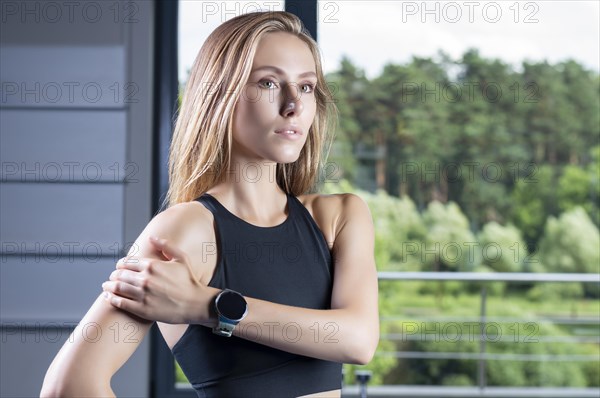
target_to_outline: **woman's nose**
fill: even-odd
[[[281,108],[281,112],[282,116],[287,117],[298,116],[302,113],[303,109],[303,105],[301,99],[302,92],[301,91],[296,84],[288,84],[283,91],[283,103]]]

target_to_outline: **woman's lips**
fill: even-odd
[[[296,128],[284,128],[276,130],[275,129],[275,133],[280,136],[291,140],[295,140],[299,139],[302,135],[302,131]]]

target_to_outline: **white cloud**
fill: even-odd
[[[534,2],[496,1],[463,2],[459,1],[336,1],[338,23],[319,23],[319,39],[328,69],[335,69],[343,53],[347,55],[372,76],[377,74],[387,61],[406,62],[413,56],[433,56],[441,49],[455,58],[471,47],[478,48],[483,56],[501,59],[516,66],[524,60],[557,62],[570,57],[599,72],[599,3],[595,1],[538,1]],[[322,0],[321,7],[331,2]],[[496,10],[500,11],[496,22]],[[457,8],[461,13],[461,18],[456,12]]]
[[[324,68],[328,71],[336,69],[342,56],[347,55],[371,77],[377,75],[386,62],[406,63],[413,56],[435,56],[439,48],[457,59],[470,47],[478,48],[483,56],[502,60],[517,66],[524,60],[536,61],[547,60],[554,63],[571,57],[589,68],[600,72],[600,2],[596,1],[449,1],[385,1],[321,0],[319,4],[318,37],[324,59]],[[203,41],[214,28],[237,12],[243,12],[244,2],[206,2],[221,7],[215,11],[198,1],[183,1],[180,8],[180,80],[185,76],[185,72],[192,64]],[[461,19],[451,24],[450,19],[456,19],[456,9],[461,10]],[[497,22],[492,23],[498,9],[501,13]],[[539,22],[524,23],[526,16]],[[261,5],[272,2],[252,2]],[[469,23],[469,10],[473,20]],[[426,10],[434,11],[428,14]]]

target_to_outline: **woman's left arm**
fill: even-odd
[[[341,205],[332,252],[334,264],[334,278],[330,309],[324,310],[290,306],[249,297],[245,297],[248,304],[248,314],[235,328],[233,335],[291,353],[338,362],[356,364],[366,364],[371,360],[377,347],[379,338],[378,289],[377,272],[374,257],[374,227],[370,211],[365,201],[354,193],[340,194]],[[165,297],[165,291],[173,289],[189,289],[189,303],[184,304],[185,308],[194,309],[206,307],[193,305],[195,301],[204,302],[206,297],[215,297],[221,290],[207,286],[188,286],[182,281],[181,285],[170,287],[160,283],[146,283],[145,300],[138,302],[123,298],[113,305],[148,319],[173,323],[197,323],[207,326],[217,324],[213,314],[190,313],[185,320],[164,319],[167,315],[161,315],[160,297]],[[139,263],[132,267],[121,262],[118,267],[128,269],[132,272],[141,271]],[[157,243],[164,252],[178,250],[170,247],[168,242]],[[162,266],[180,266],[178,263],[163,262]],[[112,280],[120,278],[113,273]],[[148,286],[154,287],[155,291],[148,290]],[[120,273],[121,278],[127,274]],[[127,283],[127,277],[122,282]]]
[[[247,297],[248,307],[248,314],[235,329],[234,335],[292,353],[339,362],[357,364],[366,364],[372,359],[379,340],[378,289],[377,273],[374,257],[374,228],[369,208],[363,199],[353,194],[342,194],[342,207],[332,251],[334,262],[334,279],[330,310],[318,310],[284,305]]]

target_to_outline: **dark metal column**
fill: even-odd
[[[154,54],[153,103],[153,128],[152,210],[154,215],[165,209],[160,208],[168,189],[168,155],[178,103],[178,1],[168,0],[156,0],[155,5]],[[195,397],[194,390],[178,392],[175,388],[175,374],[174,359],[156,324],[150,329],[151,347],[151,379],[150,393],[151,397]]]
[[[174,124],[174,116],[177,109],[178,91],[178,1],[166,0],[157,0],[155,16],[154,79],[154,101],[153,164],[153,211],[157,212],[166,194],[168,187],[168,152]]]
[[[285,11],[293,13],[299,17],[315,41],[317,40],[317,0],[287,0],[285,3]]]

